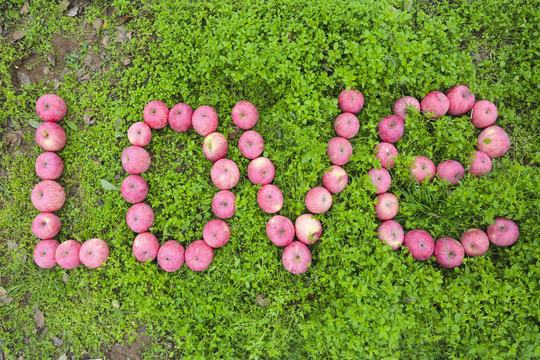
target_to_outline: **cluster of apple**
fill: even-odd
[[[37,210],[42,211],[34,219],[31,226],[32,233],[42,240],[35,246],[33,255],[35,263],[42,268],[51,268],[58,265],[65,269],[72,269],[82,264],[91,268],[97,268],[106,262],[109,255],[109,248],[106,242],[96,238],[88,240],[81,245],[77,240],[68,240],[60,244],[54,237],[59,233],[61,226],[61,220],[54,212],[62,208],[65,202],[66,196],[64,189],[55,180],[59,178],[63,172],[64,166],[62,159],[55,153],[62,149],[66,142],[66,135],[64,130],[56,123],[63,119],[67,111],[67,106],[64,100],[55,94],[47,94],[40,97],[36,103],[36,110],[39,117],[45,122],[38,127],[36,133],[36,140],[39,146],[45,150],[36,160],[35,171],[42,180],[32,189],[31,198],[32,203]]]
[[[423,261],[434,255],[438,263],[443,267],[452,268],[459,266],[462,262],[465,254],[472,256],[478,256],[487,253],[490,241],[497,246],[509,246],[517,240],[519,233],[517,225],[511,220],[504,218],[497,218],[493,225],[488,226],[487,233],[477,228],[465,231],[461,238],[461,243],[451,238],[442,238],[435,241],[426,230],[413,230],[405,234],[400,224],[392,219],[396,216],[399,210],[399,201],[395,195],[387,192],[391,184],[391,177],[388,170],[394,165],[398,152],[393,144],[401,139],[403,135],[408,111],[420,111],[429,119],[436,119],[448,113],[455,116],[463,115],[471,111],[471,123],[478,128],[485,128],[478,137],[477,151],[469,157],[469,173],[478,177],[483,176],[490,172],[492,167],[491,159],[499,157],[506,153],[510,147],[510,141],[504,130],[497,126],[492,126],[498,115],[497,107],[488,100],[475,101],[475,96],[466,85],[459,85],[450,89],[447,94],[437,91],[430,92],[420,102],[412,96],[402,97],[395,102],[393,109],[394,115],[384,117],[378,125],[379,136],[383,142],[376,145],[376,156],[379,160],[382,168],[369,170],[368,175],[376,187],[377,199],[374,205],[377,218],[383,222],[378,228],[378,236],[381,241],[396,250],[403,245],[408,248],[411,255],[416,260]],[[451,185],[455,185],[464,177],[465,169],[459,162],[452,160],[443,161],[436,168],[433,161],[424,156],[417,156],[410,167],[411,177],[418,183],[430,181],[437,174],[440,179]]]

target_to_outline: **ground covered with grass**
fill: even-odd
[[[246,1],[117,1],[112,2],[21,0],[0,4],[0,90],[1,159],[0,176],[0,355],[7,359],[172,358],[234,358],[301,359],[308,358],[531,359],[540,357],[540,197],[539,105],[540,101],[540,12],[532,2],[503,0],[475,1],[414,1],[411,10],[393,1],[366,0],[334,3],[328,0]],[[141,264],[131,255],[133,235],[124,221],[129,204],[103,180],[118,187],[125,175],[119,156],[129,143],[125,135],[130,124],[142,120],[143,105],[156,98],[171,106],[180,102],[215,107],[221,120],[217,131],[229,135],[229,157],[238,163],[242,178],[233,191],[237,197],[237,213],[229,222],[232,232],[230,243],[217,251],[211,267],[198,274],[186,268],[169,275],[154,263]],[[465,164],[479,134],[467,116],[429,120],[413,116],[397,146],[402,156],[392,172],[392,188],[402,203],[398,220],[406,231],[421,227],[435,237],[459,237],[468,227],[486,228],[498,215],[514,219],[520,228],[520,239],[508,249],[491,246],[486,256],[465,259],[461,267],[447,271],[434,261],[414,262],[403,249],[394,252],[377,239],[372,189],[365,173],[377,165],[372,149],[379,141],[375,126],[401,95],[412,95],[419,99],[432,90],[446,91],[456,84],[467,84],[478,98],[493,101],[499,109],[497,124],[507,131],[513,144],[507,155],[493,161],[493,172],[479,179],[467,175],[459,185],[450,189],[438,180],[418,187],[409,178],[406,165],[415,155],[426,155],[436,163],[453,158]],[[326,143],[334,134],[333,121],[338,114],[337,96],[346,86],[361,89],[367,101],[359,116],[361,132],[351,141],[355,152],[346,167],[350,185],[334,198],[332,209],[319,217],[324,227],[322,239],[311,247],[314,263],[304,275],[290,275],[281,264],[281,251],[266,238],[265,225],[270,217],[256,205],[257,187],[246,178],[247,161],[237,149],[238,138],[230,114],[235,102],[247,99],[256,105],[261,116],[256,128],[266,141],[264,155],[273,160],[277,170],[274,184],[282,189],[285,201],[281,214],[293,219],[305,212],[304,195],[319,182],[327,166]],[[101,269],[40,269],[33,263],[32,252],[37,240],[29,229],[36,212],[30,201],[30,192],[38,180],[33,163],[41,151],[34,140],[35,126],[40,124],[33,105],[39,96],[52,91],[67,100],[68,114],[61,124],[67,132],[68,143],[60,153],[66,166],[60,181],[69,196],[59,213],[63,225],[57,240],[103,238],[111,248],[110,260]],[[202,155],[202,138],[192,130],[181,135],[168,128],[152,132],[150,171],[144,175],[151,189],[147,200],[157,215],[151,231],[163,242],[174,238],[185,245],[202,237],[203,224],[212,219],[211,200],[216,191],[208,175],[212,164]]]

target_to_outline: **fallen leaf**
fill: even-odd
[[[120,306],[121,305],[117,302],[119,301],[113,300],[112,301],[112,306],[115,308],[119,308]]]
[[[67,360],[67,355],[66,354],[62,354],[58,359],[59,360]]]
[[[13,41],[17,41],[25,37],[26,33],[25,31],[17,30],[15,31],[14,31],[12,35],[12,39]]]
[[[70,0],[62,0],[60,4],[59,5],[59,12],[63,12],[67,9],[71,2]]]
[[[240,128],[236,126],[234,126],[228,134],[228,138],[231,139],[233,139],[237,137],[237,136],[240,132]]]
[[[404,3],[406,9],[410,11],[412,8],[413,4],[413,0],[405,0]]]
[[[87,54],[84,60],[87,66],[90,66],[92,64],[93,60],[93,58],[91,54]]]
[[[127,66],[131,64],[131,59],[129,58],[125,58],[122,63],[124,66]]]
[[[23,6],[20,11],[20,14],[24,15],[29,13],[30,9],[29,11],[29,2],[27,1],[26,0]]]
[[[99,30],[102,26],[103,24],[103,20],[99,19],[101,18],[97,18],[93,20],[92,25],[95,30]]]
[[[122,24],[126,23],[132,19],[132,16],[128,15],[124,15],[126,16],[122,16],[117,20]]]
[[[37,129],[41,124],[40,122],[33,120],[29,120],[28,122],[31,127],[32,125],[32,127]]]
[[[118,187],[103,179],[100,180],[103,189],[106,190],[117,191],[121,189]]]
[[[82,81],[86,81],[90,80],[91,76],[90,74],[86,74],[84,75],[78,80]]]
[[[271,304],[266,300],[264,299],[262,294],[258,294],[256,298],[257,304],[262,307],[267,307]]]
[[[114,126],[115,130],[115,131],[119,131],[123,124],[123,120],[122,118],[118,118],[115,122]]]
[[[64,273],[63,277],[62,275],[62,280],[67,283],[69,278],[70,277],[66,274],[68,273]]]
[[[75,6],[71,9],[70,10],[66,15],[69,17],[75,17],[77,15],[79,8],[79,6],[77,5]]]
[[[11,147],[18,146],[21,144],[22,140],[22,135],[17,132],[12,132],[5,134],[3,140],[6,145]]]
[[[17,72],[17,76],[19,80],[22,84],[30,84],[30,79],[27,74],[26,74],[22,72]]]
[[[93,111],[87,108],[83,116],[83,122],[87,125],[91,125],[95,123],[95,120]]]
[[[19,248],[19,244],[13,240],[9,239],[8,240],[8,249],[12,250],[13,251],[17,250]]]
[[[84,68],[79,69],[76,73],[75,76],[78,78],[82,77],[84,73]]]
[[[49,331],[49,330],[48,326],[44,326],[40,332],[38,336],[38,341],[40,341],[46,336]]]
[[[132,32],[133,31],[129,31],[129,33],[124,26],[120,26],[116,28],[117,30],[117,34],[115,40],[117,42],[121,43],[126,41],[131,40]]]
[[[104,36],[102,40],[102,45],[105,47],[107,47],[110,41],[110,40],[109,36]]]
[[[44,321],[44,317],[43,313],[38,309],[35,309],[34,320],[38,328],[43,328],[45,324]]]
[[[52,340],[53,344],[54,345],[58,347],[58,346],[62,346],[63,345],[63,341],[57,337],[54,337],[50,340]]]

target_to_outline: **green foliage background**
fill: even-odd
[[[310,358],[531,359],[540,357],[539,243],[540,204],[539,137],[540,61],[539,11],[532,2],[503,0],[416,2],[410,12],[389,1],[367,0],[346,2],[322,0],[246,1],[170,1],[142,2],[114,1],[119,13],[109,18],[106,30],[113,33],[121,15],[134,16],[125,26],[134,33],[131,42],[106,47],[106,72],[93,74],[91,81],[81,83],[70,73],[56,93],[68,103],[68,142],[61,154],[66,166],[61,182],[70,197],[58,214],[64,223],[57,240],[103,238],[110,244],[111,256],[105,267],[94,271],[82,267],[69,271],[66,283],[63,269],[39,270],[30,258],[36,241],[29,229],[36,212],[28,196],[38,180],[32,167],[40,151],[30,131],[25,132],[24,150],[9,153],[3,143],[0,185],[0,271],[3,286],[15,301],[0,309],[0,340],[7,358],[54,359],[68,351],[78,357],[87,350],[93,358],[105,354],[114,342],[133,341],[141,324],[153,341],[146,349],[147,358]],[[142,109],[149,100],[160,99],[170,107],[179,102],[214,106],[220,118],[219,132],[232,131],[231,108],[244,98],[257,105],[261,118],[255,129],[265,137],[265,155],[274,161],[277,171],[274,183],[284,192],[285,204],[281,214],[293,219],[305,211],[303,197],[327,169],[326,142],[334,136],[333,121],[338,114],[337,96],[344,87],[359,88],[367,101],[359,116],[361,131],[352,141],[354,154],[346,168],[350,185],[334,199],[334,206],[320,218],[324,228],[323,238],[311,248],[314,260],[311,269],[301,277],[287,273],[281,265],[281,250],[267,240],[264,229],[269,217],[256,204],[257,189],[246,177],[247,163],[237,148],[238,137],[229,141],[229,157],[238,163],[242,176],[234,191],[238,200],[230,244],[217,251],[210,269],[199,274],[185,268],[170,275],[153,264],[139,264],[131,254],[133,235],[124,221],[128,205],[118,192],[101,189],[101,178],[118,186],[125,175],[119,158],[128,141],[124,135],[131,123],[142,120]],[[403,249],[394,253],[376,239],[377,220],[371,207],[374,197],[365,174],[377,164],[371,148],[379,142],[375,128],[399,96],[412,95],[419,99],[432,90],[445,91],[459,83],[467,84],[478,98],[494,101],[500,111],[497,124],[507,130],[513,143],[509,153],[493,162],[493,172],[479,180],[468,176],[452,190],[437,181],[419,187],[410,182],[405,165],[415,155],[427,155],[437,163],[453,158],[465,164],[479,133],[465,116],[430,121],[416,115],[407,122],[404,138],[396,144],[402,159],[392,171],[394,192],[402,203],[397,219],[406,230],[426,229],[435,237],[458,237],[467,227],[485,228],[497,215],[515,219],[521,231],[518,243],[508,248],[491,247],[485,257],[465,259],[462,267],[446,271],[433,260],[414,262]],[[213,217],[211,199],[216,190],[209,179],[210,164],[201,153],[202,138],[191,131],[180,135],[169,128],[153,132],[151,170],[144,175],[151,188],[148,200],[157,216],[152,231],[162,240],[178,239],[184,246],[201,237],[204,224]],[[5,133],[8,117],[17,128],[38,119],[33,106],[39,96],[53,89],[41,83],[17,89],[12,82],[13,65],[34,50],[41,55],[51,51],[51,35],[63,32],[78,37],[81,17],[69,18],[58,13],[58,3],[32,0],[29,19],[18,14],[23,0],[1,4],[3,21],[28,33],[19,43],[0,42],[0,84],[2,91],[0,123]],[[33,317],[35,305],[44,312],[49,334],[34,333]],[[103,15],[106,1],[96,2],[84,10],[88,22]],[[88,107],[97,113],[97,124],[88,127],[81,121]],[[263,293],[270,307],[257,306],[256,296]],[[49,339],[62,335],[63,345],[56,348]],[[8,239],[20,244],[17,250],[8,249]],[[125,68],[121,63],[127,55],[133,64]]]

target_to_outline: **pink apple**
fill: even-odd
[[[424,156],[417,156],[412,164],[411,163],[410,170],[412,175],[415,182],[420,183],[424,182],[424,181],[428,182],[433,178],[436,173],[436,167],[432,160]]]
[[[223,158],[227,155],[228,149],[228,142],[226,138],[221,133],[213,132],[205,137],[203,141],[203,153],[207,159],[213,162]]]
[[[275,168],[273,162],[269,159],[265,157],[259,157],[250,161],[247,170],[248,177],[250,181],[254,184],[263,184],[261,185],[269,184],[273,181],[275,173]]]
[[[60,230],[61,226],[61,221],[59,217],[53,213],[44,212],[37,215],[34,219],[31,226],[32,233],[37,237],[41,239],[52,239],[57,235]]]
[[[64,100],[58,96],[54,94],[45,94],[38,99],[36,103],[36,111],[38,115],[43,121],[50,122],[58,122],[63,119],[66,114],[67,110],[67,106]]]
[[[193,113],[192,118],[192,125],[195,130],[199,135],[204,136],[216,131],[218,126],[218,116],[216,111],[212,107],[208,106],[201,106],[196,109]]]
[[[143,117],[144,121],[150,128],[155,129],[161,129],[165,127],[168,123],[169,111],[168,107],[162,102],[158,100],[154,100],[146,104],[143,111]]]
[[[53,151],[55,152],[61,150],[65,146],[66,142],[66,136],[65,132],[62,127],[55,123],[51,122],[45,122],[38,127],[36,131],[36,141],[40,147],[47,151]]]
[[[402,138],[405,129],[404,122],[400,117],[396,116],[386,116],[379,122],[378,126],[378,130],[380,138],[385,142],[392,143],[396,142]]]
[[[345,170],[341,167],[336,165],[332,165],[325,173],[322,178],[322,183],[325,188],[330,192],[334,194],[342,192],[348,184],[348,176]]]
[[[322,234],[322,224],[313,215],[308,213],[309,214],[304,214],[298,217],[295,222],[295,230],[297,239],[303,243],[309,245],[316,243],[320,238]]]
[[[31,201],[35,208],[40,211],[45,212],[54,212],[60,209],[64,204],[66,196],[64,189],[56,182],[51,180],[43,180],[36,185],[33,189],[31,195]]]
[[[464,256],[464,251],[463,247],[459,242],[452,238],[439,238],[435,243],[434,251],[434,255],[438,264],[446,268],[453,268],[457,267],[462,264]]]
[[[467,86],[463,85],[453,86],[447,93],[446,96],[449,100],[449,104],[448,113],[455,116],[463,115],[472,109],[475,103],[475,94],[471,92]]]
[[[232,111],[232,119],[235,125],[242,129],[246,130],[253,128],[256,124],[259,118],[259,114],[257,109],[251,102],[247,101],[239,101],[234,107]]]
[[[258,132],[250,130],[243,133],[240,137],[238,145],[239,149],[243,156],[249,159],[254,159],[260,156],[264,149],[264,142],[262,136]]]
[[[220,159],[215,162],[211,169],[211,180],[215,186],[222,190],[228,190],[232,188],[237,184],[239,180],[240,174],[238,167],[235,162],[229,159]]]
[[[487,226],[487,234],[491,242],[495,245],[504,247],[512,245],[519,237],[519,229],[515,222],[509,219],[503,217],[495,218],[494,224]]]
[[[266,233],[268,237],[272,243],[278,246],[287,246],[293,241],[295,233],[295,228],[291,220],[284,216],[279,215],[275,215],[267,222],[266,229]]]
[[[446,114],[449,108],[450,103],[446,95],[439,91],[430,91],[421,101],[421,110],[425,115],[427,117],[431,119],[435,119],[440,117]]]
[[[363,108],[364,104],[364,97],[361,92],[354,89],[346,90],[345,88],[338,97],[338,105],[343,112],[347,112],[355,114],[359,112]]]
[[[261,187],[258,192],[257,197],[257,201],[262,210],[267,213],[275,213],[281,210],[283,203],[283,196],[281,191],[276,185],[266,184]]]
[[[229,241],[231,234],[230,227],[224,220],[215,219],[210,221],[203,227],[203,239],[210,247],[214,248],[218,248],[223,246]]]
[[[404,122],[406,119],[406,117],[409,111],[407,108],[413,108],[419,111],[421,110],[419,101],[415,98],[410,96],[404,96],[406,97],[399,98],[395,103],[393,107],[393,111],[396,116],[399,116]]]
[[[59,266],[65,269],[71,269],[75,268],[81,264],[80,257],[80,250],[82,246],[78,241],[74,240],[67,240],[59,245],[55,253],[55,259]]]
[[[93,238],[88,240],[83,243],[80,249],[79,255],[81,263],[90,268],[98,268],[105,264],[107,261],[110,253],[108,244],[101,239]]]
[[[148,186],[146,181],[141,176],[137,175],[130,175],[124,179],[121,185],[121,194],[124,199],[128,202],[134,204],[142,202],[146,197],[148,193]]]
[[[353,154],[353,150],[352,146],[348,140],[342,137],[335,137],[330,139],[327,146],[327,154],[332,164],[342,166],[348,163],[351,155]]]
[[[285,247],[283,252],[282,259],[282,263],[286,270],[293,274],[300,274],[304,273],[308,270],[311,265],[312,260],[312,256],[310,251],[304,243],[298,241],[294,241]]]
[[[481,151],[474,152],[469,158],[469,162],[470,168],[467,172],[478,177],[484,176],[490,172],[492,168],[492,162],[490,157],[485,153]]]
[[[186,252],[181,244],[174,240],[169,240],[162,245],[159,249],[157,253],[158,264],[164,271],[169,272],[173,272],[179,270],[184,263],[185,259]]]
[[[376,193],[378,194],[386,193],[391,185],[391,178],[390,174],[387,170],[383,168],[379,169],[374,169],[369,170],[368,175],[372,183],[377,188]]]
[[[215,194],[212,201],[212,210],[216,216],[222,219],[226,219],[230,218],[234,215],[235,211],[235,207],[236,197],[231,191],[226,190],[222,190]]]
[[[427,231],[423,230],[413,230],[406,233],[404,239],[403,246],[408,248],[408,252],[415,260],[420,261],[425,261],[433,255],[435,245],[432,237]]]
[[[35,167],[36,174],[43,180],[54,180],[60,177],[63,172],[64,166],[62,159],[56,153],[52,152],[45,152],[38,156],[36,160]]]
[[[151,163],[151,159],[149,154],[144,148],[137,146],[130,146],[123,151],[121,159],[125,171],[132,175],[137,175],[141,174],[145,172],[149,169]]]
[[[393,220],[387,220],[380,224],[377,230],[378,234],[378,238],[385,244],[391,246],[392,250],[396,250],[402,246],[404,239],[404,232],[400,224]]]
[[[335,119],[334,126],[336,133],[339,137],[347,138],[348,139],[354,137],[358,133],[359,129],[359,122],[357,118],[354,114],[350,113],[342,113]]]
[[[458,184],[463,177],[465,173],[463,166],[458,162],[454,160],[448,160],[441,163],[437,166],[437,174],[440,179],[445,181],[450,184],[454,185]]]
[[[191,107],[187,104],[183,103],[178,103],[171,108],[169,112],[168,119],[169,124],[174,131],[179,132],[186,132],[191,128],[192,124],[192,119],[193,111]]]
[[[389,169],[393,167],[398,156],[399,155],[397,149],[391,144],[386,142],[382,142],[375,146],[376,153],[375,154],[376,158],[379,159],[381,166],[386,169]]]
[[[126,221],[129,228],[133,231],[139,233],[143,233],[150,229],[154,221],[154,213],[152,209],[148,204],[144,203],[138,203],[131,206],[126,215]]]
[[[377,200],[374,206],[375,211],[378,219],[384,221],[393,219],[397,215],[399,211],[399,202],[396,196],[390,193],[384,193],[377,196]]]
[[[188,246],[186,250],[185,257],[186,263],[189,268],[194,271],[202,271],[208,268],[212,261],[213,260],[214,252],[213,248],[208,245],[207,243],[202,240],[197,240],[192,243]]]
[[[152,135],[151,128],[144,122],[136,122],[129,127],[127,135],[129,141],[132,145],[137,146],[143,147],[149,144],[151,140]]]
[[[57,265],[57,262],[55,258],[56,249],[58,248],[59,244],[58,240],[50,239],[42,240],[35,246],[33,254],[34,260],[36,264],[40,267],[45,268],[51,268]]]
[[[474,104],[472,110],[471,121],[473,125],[477,128],[485,128],[492,125],[496,120],[498,115],[498,111],[496,106],[491,102],[487,100],[480,100]]]
[[[485,153],[491,158],[497,158],[503,155],[509,150],[511,143],[509,138],[505,131],[501,128],[497,126],[490,126],[482,131],[479,135],[478,140],[477,150],[481,151]]]
[[[326,188],[318,186],[311,189],[307,192],[305,199],[305,203],[307,208],[309,212],[317,214],[321,214],[329,210],[332,205],[333,201],[332,195]]]
[[[150,262],[154,260],[158,253],[160,247],[159,242],[156,236],[149,232],[144,232],[138,234],[135,238],[132,247],[132,251],[135,258],[140,262],[144,263],[148,261]]]
[[[464,232],[461,237],[461,244],[464,248],[464,252],[469,256],[473,257],[482,255],[486,253],[489,247],[489,238],[485,232],[476,228],[472,228],[474,229],[469,229]]]

